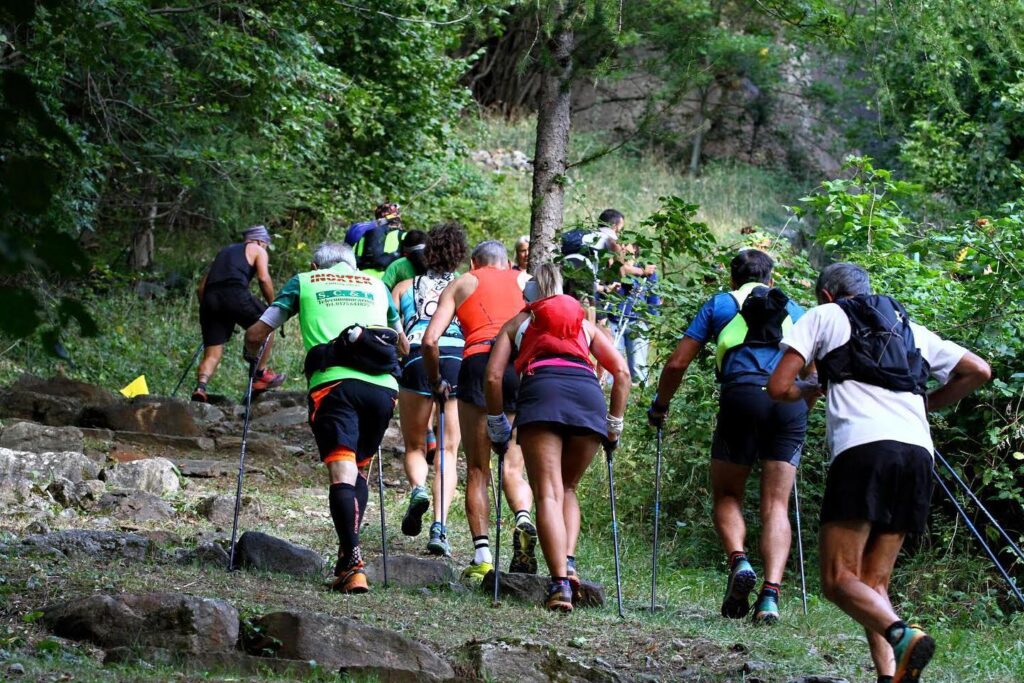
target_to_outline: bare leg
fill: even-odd
[[[581,525],[581,518],[576,488],[583,475],[591,463],[600,446],[600,437],[594,436],[576,436],[569,438],[563,449],[566,454],[561,463],[564,492],[563,512],[566,529],[567,555],[574,556]]]
[[[893,567],[893,561],[903,541],[903,534],[887,533],[872,533],[868,541],[862,566],[862,579],[864,583],[873,588],[892,610],[888,594],[888,587]],[[882,633],[865,629],[871,653],[878,675],[893,675],[897,666],[892,648]]]
[[[710,467],[710,475],[713,498],[713,517],[716,530],[727,553],[743,551],[745,539],[745,524],[742,513],[742,505],[746,480],[750,472],[750,467],[712,459]]]
[[[514,513],[520,510],[531,510],[533,506],[533,495],[530,485],[525,478],[524,459],[522,451],[517,443],[510,443],[503,460],[503,487],[509,506]],[[511,424],[514,420],[514,414],[506,414]]]
[[[274,342],[275,335],[272,331],[266,340],[266,345],[258,365],[258,370],[262,371],[268,366],[269,360]]]
[[[458,416],[464,449],[467,458],[466,513],[472,537],[488,535],[489,519],[490,450],[490,443],[486,429],[486,411],[466,401],[457,400]]]
[[[447,402],[445,409],[444,454],[444,481],[445,487],[443,499],[444,503],[444,521],[448,520],[448,511],[457,489],[457,455],[460,442],[460,423],[457,403],[454,398]],[[440,522],[442,518],[439,503],[441,481],[439,474],[441,466],[440,453],[434,460],[435,476],[433,484],[434,506],[434,522]]]
[[[220,363],[223,353],[224,345],[216,345],[204,347],[203,357],[199,364],[197,372],[197,379],[199,383],[205,383],[209,382]]]
[[[413,486],[424,486],[427,478],[428,466],[425,457],[425,432],[429,421],[432,405],[431,399],[409,391],[401,390],[398,397],[400,423],[405,449],[404,466],[408,482]]]
[[[540,543],[552,577],[567,577],[567,544],[566,521],[564,517],[564,492],[562,476],[562,454],[563,442],[562,437],[538,425],[525,427],[517,436],[522,442],[524,458],[526,462],[532,488],[536,492],[537,514],[536,520]]]
[[[792,533],[789,517],[789,499],[797,467],[785,462],[767,460],[762,462],[761,483],[761,518],[762,524],[761,553],[765,569],[764,577],[766,581],[781,584],[792,541]]]

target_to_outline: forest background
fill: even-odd
[[[934,420],[937,444],[1018,540],[1024,530],[1024,464],[1021,404],[1024,388],[1024,209],[1021,205],[1024,140],[1024,7],[998,0],[867,3],[850,0],[711,0],[613,3],[552,1],[500,3],[406,0],[231,2],[110,0],[66,2],[3,2],[0,6],[0,276],[0,382],[24,372],[61,373],[116,388],[145,373],[154,391],[168,393],[199,340],[194,285],[215,252],[249,224],[264,223],[275,233],[270,265],[277,284],[305,266],[317,241],[340,236],[384,199],[399,202],[410,228],[454,218],[466,225],[472,238],[513,239],[531,228],[531,165],[545,83],[555,73],[571,99],[567,167],[556,179],[566,194],[565,226],[588,225],[611,205],[627,213],[629,237],[661,270],[664,305],[652,322],[655,373],[701,301],[728,286],[722,267],[739,246],[759,245],[777,257],[779,282],[794,298],[810,306],[815,269],[832,259],[851,259],[868,266],[877,289],[901,299],[915,319],[989,359],[996,378],[979,393]],[[964,625],[1004,623],[1013,601],[944,501],[938,500],[929,533],[911,543],[895,581],[902,610]],[[708,517],[706,462],[717,402],[711,359],[706,356],[691,372],[673,407],[666,443],[663,526],[670,529],[664,565],[718,567],[722,562]],[[650,524],[651,451],[643,414],[653,389],[641,386],[632,398],[621,457],[620,511],[625,529],[641,534]],[[800,479],[810,539],[827,461],[820,410],[816,415]],[[238,393],[245,376],[239,350],[233,349],[211,390]],[[300,382],[301,346],[294,333],[278,347],[274,362]],[[585,517],[597,529],[608,524],[604,500],[586,499]],[[574,49],[560,56],[558,39],[570,31]],[[1003,548],[1000,556],[1020,578],[1022,569]]]

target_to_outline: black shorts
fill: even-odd
[[[420,345],[412,347],[402,366],[402,372],[399,382],[400,389],[428,397],[432,395],[432,386],[425,372]],[[462,358],[462,347],[440,347],[440,365],[441,377],[451,385],[453,390],[457,390]]]
[[[249,290],[238,287],[205,289],[200,305],[200,321],[203,343],[207,347],[225,344],[232,336],[236,324],[245,330],[258,321],[268,307],[255,298]]]
[[[550,366],[539,368],[524,377],[517,400],[516,428],[536,424],[543,424],[549,429],[565,436],[596,434],[604,438],[607,434],[607,409],[605,396],[593,372],[586,368],[555,367]]]
[[[920,533],[925,531],[933,486],[932,479],[933,460],[931,454],[924,447],[888,440],[862,444],[846,450],[836,457],[828,471],[821,513],[821,523],[859,520],[871,522],[873,530],[885,532]]]
[[[485,373],[490,354],[490,352],[471,355],[463,359],[458,377],[458,390],[456,394],[457,398],[480,408],[486,410],[486,402],[484,388]],[[519,388],[519,378],[515,371],[513,364],[509,363],[505,371],[503,379],[503,393],[504,409],[506,413],[514,413],[516,409],[516,399]]]
[[[330,382],[310,390],[308,397],[309,421],[322,461],[338,448],[346,448],[354,452],[359,466],[365,465],[378,450],[394,412],[397,393],[392,389],[356,379],[348,379],[332,384]]]
[[[722,387],[718,417],[711,450],[713,459],[752,467],[759,459],[786,462],[795,466],[799,464],[807,426],[807,408],[804,402],[777,402],[772,400],[762,386],[742,384]]]

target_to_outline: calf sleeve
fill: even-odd
[[[360,474],[357,477],[355,485],[355,494],[358,505],[358,520],[359,528],[361,528],[367,506],[369,493],[367,477]]]
[[[360,514],[354,486],[350,484],[339,483],[330,485],[329,495],[330,511],[339,540],[339,557],[338,568],[342,570],[348,569],[361,561],[361,555],[359,549],[359,529],[358,522]]]

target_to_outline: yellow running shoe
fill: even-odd
[[[480,563],[472,563],[462,572],[461,579],[464,583],[471,583],[479,586],[482,582],[485,576],[490,572],[494,570],[493,564],[486,562]]]

